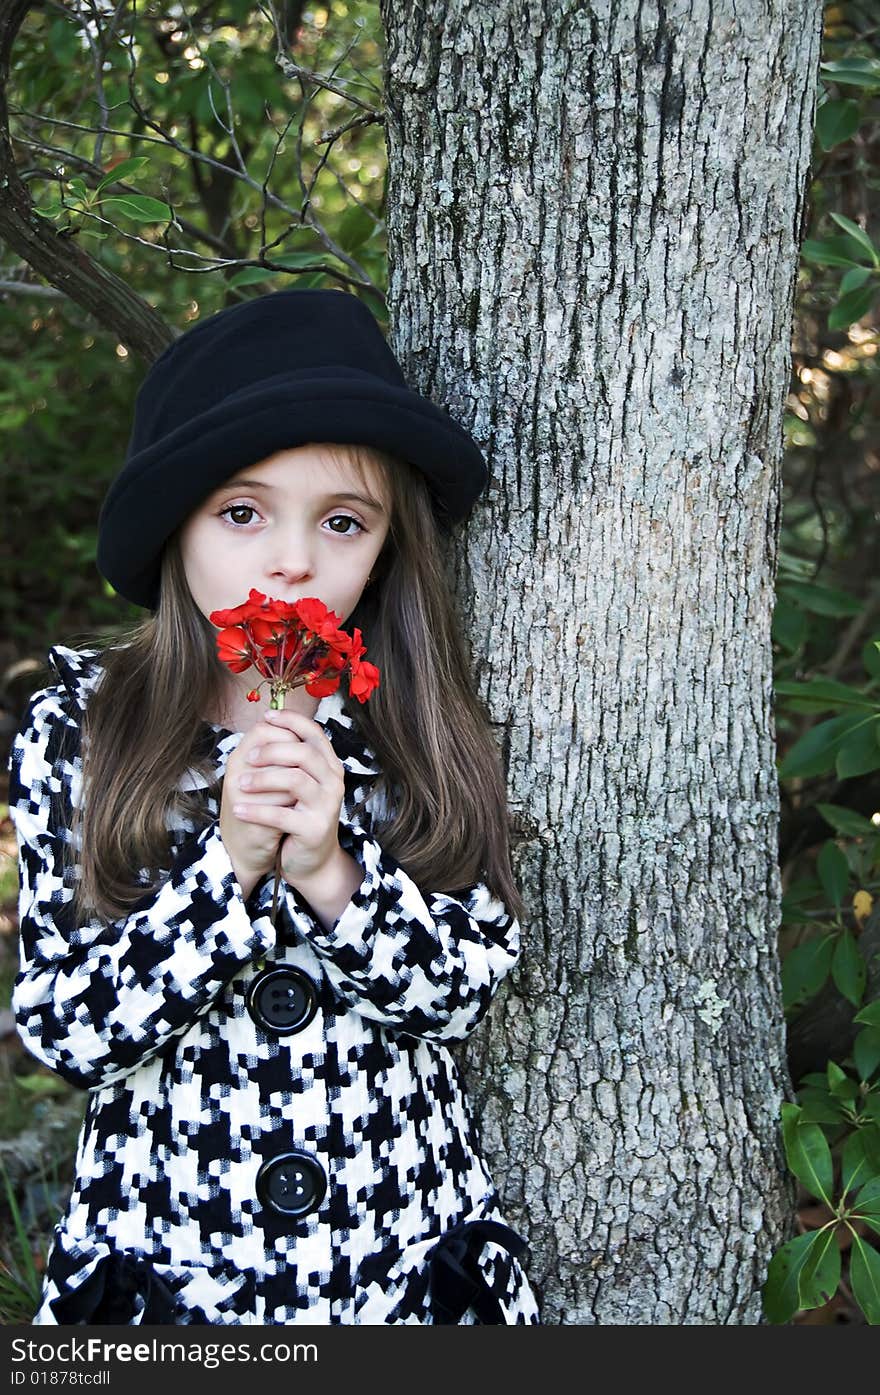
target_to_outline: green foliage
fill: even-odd
[[[825,225],[819,236],[810,231],[802,244],[800,324],[815,324],[822,311],[834,354],[817,347],[803,360],[808,372],[793,382],[794,408],[787,420],[786,490],[773,628],[778,770],[784,804],[792,820],[809,828],[809,843],[793,840],[789,861],[782,866],[784,886],[780,942],[783,1007],[790,1028],[821,993],[849,1004],[853,1022],[851,1050],[797,1081],[797,1102],[781,1105],[781,1130],[788,1168],[826,1219],[780,1246],[771,1260],[762,1294],[768,1322],[787,1323],[800,1311],[824,1305],[836,1296],[843,1280],[868,1325],[880,1320],[880,1001],[864,1002],[868,983],[878,981],[865,952],[866,931],[877,924],[880,857],[880,813],[873,792],[880,764],[880,638],[873,609],[876,569],[864,564],[873,546],[858,535],[858,519],[828,507],[813,487],[808,498],[794,486],[807,462],[819,472],[835,370],[846,377],[844,390],[859,406],[844,425],[853,459],[859,459],[876,369],[872,356],[860,361],[855,349],[872,331],[856,323],[876,314],[880,269],[876,234],[833,206],[840,189],[826,154],[841,148],[841,161],[856,162],[862,143],[875,139],[880,89],[880,60],[868,49],[875,35],[856,41],[841,22],[827,24],[815,134],[812,223]],[[849,626],[862,640],[842,662],[839,641]],[[840,473],[839,458],[825,465],[829,476]]]
[[[37,214],[140,296],[175,330],[255,293],[291,285],[355,288],[385,326],[385,149],[382,122],[362,120],[329,141],[325,136],[365,114],[362,106],[304,79],[285,76],[276,60],[275,36],[265,11],[250,4],[225,5],[221,21],[209,6],[191,20],[168,18],[156,43],[156,15],[125,11],[103,56],[101,90],[109,109],[97,164],[95,134],[54,122],[86,127],[100,119],[95,94],[84,104],[83,91],[93,73],[76,12],[30,10],[14,46],[9,88],[20,166]],[[73,642],[143,617],[102,582],[95,569],[97,522],[102,498],[125,455],[137,388],[145,370],[102,324],[70,300],[20,295],[0,299],[0,436],[5,464],[0,481],[0,505],[6,525],[0,548],[0,665],[28,655],[42,661],[50,643]],[[381,33],[377,8],[360,0],[342,0],[305,12],[283,54],[304,70],[327,75],[335,86],[375,111],[383,106]],[[51,138],[54,155],[30,154]],[[133,103],[128,76],[136,63]]]
[[[14,1243],[0,1254],[0,1321],[5,1325],[29,1323],[40,1301],[41,1277],[14,1190],[5,1167],[0,1158],[0,1171],[13,1225]],[[41,1250],[41,1269],[45,1267],[48,1245],[44,1244]]]

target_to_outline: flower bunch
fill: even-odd
[[[273,599],[251,587],[247,601],[230,609],[212,611],[208,619],[220,630],[217,636],[218,658],[237,674],[253,666],[270,686],[270,708],[282,709],[286,692],[303,684],[310,696],[322,697],[337,691],[343,671],[349,670],[349,693],[363,704],[379,684],[379,668],[362,658],[365,652],[360,629],[355,628],[352,637],[340,629],[341,619],[318,598],[309,597],[290,602]],[[246,694],[249,701],[259,701],[262,683]]]
[[[379,684],[379,668],[364,659],[365,647],[358,627],[351,637],[340,629],[341,619],[315,596],[290,602],[272,599],[252,587],[247,600],[234,608],[210,612],[209,620],[220,632],[216,635],[218,658],[237,674],[254,666],[264,680],[247,694],[248,700],[258,702],[264,681],[270,685],[270,709],[283,709],[285,692],[303,685],[311,696],[322,697],[336,692],[343,672],[349,670],[349,693],[363,704]],[[271,922],[275,926],[281,873],[281,839],[276,856]]]

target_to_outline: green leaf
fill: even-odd
[[[880,717],[874,716],[852,730],[841,743],[836,760],[836,772],[842,778],[868,773],[880,768],[880,743],[877,738],[880,733]]]
[[[244,268],[228,279],[226,284],[230,287],[235,287],[252,284],[272,279],[282,273],[263,267],[252,266]]]
[[[780,1324],[788,1322],[800,1308],[799,1278],[804,1266],[813,1250],[820,1242],[822,1232],[812,1231],[795,1237],[783,1245],[771,1258],[762,1294],[764,1314],[771,1324]]]
[[[858,1094],[858,1086],[835,1061],[829,1060],[827,1066],[827,1072],[828,1088],[834,1098],[846,1101],[852,1101]]]
[[[880,1253],[860,1236],[854,1234],[850,1256],[849,1279],[852,1293],[870,1325],[880,1325]]]
[[[100,193],[104,189],[116,182],[127,179],[131,175],[140,173],[149,163],[148,157],[140,156],[135,156],[122,161],[107,172],[96,187],[96,193]]]
[[[873,836],[877,831],[871,820],[856,811],[834,804],[819,802],[813,806],[840,836],[854,838]]]
[[[880,1209],[880,1176],[874,1176],[862,1185],[855,1198],[855,1204],[859,1209],[874,1212]]]
[[[800,1122],[801,1109],[785,1101],[781,1107],[783,1139],[789,1168],[811,1194],[832,1207],[833,1161],[829,1146],[820,1126],[816,1124]]]
[[[863,266],[862,250],[859,244],[849,237],[829,237],[821,240],[805,239],[801,246],[801,255],[807,261],[820,266]]]
[[[875,999],[864,1007],[855,1015],[853,1020],[858,1023],[867,1026],[880,1028],[880,999]]]
[[[833,329],[841,329],[856,323],[871,310],[878,296],[878,287],[876,281],[840,296],[828,315],[828,328]]]
[[[827,1097],[821,1099],[816,1095],[810,1095],[802,1101],[802,1121],[837,1125],[847,1117],[844,1108],[837,1102]]]
[[[850,876],[849,868],[845,855],[835,842],[829,840],[824,843],[817,857],[817,871],[824,893],[836,908],[840,908]]]
[[[40,206],[34,206],[33,211],[40,216],[49,219],[54,219],[69,212],[68,208],[59,201],[54,201]]]
[[[870,1092],[863,1097],[861,1109],[862,1114],[870,1119],[876,1124],[880,1125],[880,1093]]]
[[[820,74],[825,78],[836,83],[867,87],[880,86],[880,62],[873,59],[852,57],[843,59],[820,63]]]
[[[835,758],[842,743],[853,729],[865,719],[858,713],[846,713],[839,716],[827,719],[812,726],[788,751],[777,767],[780,779],[829,773],[834,767]]]
[[[874,639],[866,642],[862,648],[860,656],[863,666],[872,679],[880,680],[880,639]]]
[[[864,267],[850,268],[844,275],[841,280],[839,290],[840,294],[842,295],[864,284],[867,279],[872,274],[870,268]]]
[[[853,99],[839,99],[831,98],[823,103],[817,110],[815,129],[821,148],[826,152],[854,135],[860,125],[861,104]]]
[[[798,1289],[800,1308],[807,1309],[822,1306],[830,1300],[837,1290],[840,1281],[841,1263],[840,1249],[836,1237],[836,1225],[830,1225],[815,1233],[818,1238],[808,1251],[798,1276]]]
[[[774,686],[775,693],[795,700],[785,705],[793,710],[821,712],[830,708],[853,707],[873,712],[877,710],[877,700],[855,687],[822,677],[815,677],[807,681],[777,680]]]
[[[877,266],[879,261],[877,251],[867,233],[855,222],[838,212],[831,211],[830,216],[848,234],[861,245]]]
[[[781,966],[781,976],[784,1008],[788,1009],[799,1005],[815,996],[826,982],[830,972],[836,937],[830,934],[805,943],[788,952]]]
[[[170,207],[163,202],[144,195],[115,195],[106,197],[100,201],[102,208],[140,222],[166,223],[172,221],[173,213]]]
[[[807,617],[802,609],[782,599],[777,599],[773,612],[771,629],[772,639],[790,654],[796,653],[805,641],[809,626]]]
[[[864,607],[864,601],[850,592],[837,588],[833,588],[810,582],[787,581],[779,585],[779,593],[783,594],[806,610],[816,614],[838,617],[859,614]]]
[[[842,1195],[845,1196],[849,1191],[862,1187],[872,1175],[873,1170],[869,1159],[866,1154],[865,1141],[862,1130],[855,1130],[845,1141],[841,1156],[841,1165]]]
[[[844,929],[839,936],[832,963],[832,977],[840,993],[856,1007],[863,997],[866,981],[866,965],[855,938],[848,929]]]
[[[868,1081],[880,1065],[880,1028],[865,1027],[857,1035],[853,1044],[853,1056],[855,1065],[861,1081]]]
[[[368,240],[376,226],[375,220],[365,207],[354,205],[344,211],[339,221],[335,240],[347,253],[352,254]]]

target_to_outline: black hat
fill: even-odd
[[[487,482],[487,465],[475,441],[445,410],[408,388],[398,363],[368,307],[353,294],[337,290],[290,289],[269,293],[220,311],[181,334],[152,364],[138,391],[125,462],[104,498],[98,524],[97,569],[120,595],[151,610],[158,606],[161,557],[167,538],[212,491],[237,470],[285,448],[316,442],[369,444],[411,463],[427,477],[438,520],[445,527],[465,517]]]

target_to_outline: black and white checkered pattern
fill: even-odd
[[[219,832],[219,802],[192,770],[181,787],[204,786],[205,824],[173,824],[171,869],[159,889],[110,926],[74,923],[61,858],[73,806],[81,796],[80,725],[83,706],[101,671],[95,651],[53,647],[48,656],[61,681],[33,695],[10,761],[10,808],[20,846],[21,965],[12,1000],[20,1033],[31,1054],[90,1094],[78,1148],[71,1202],[56,1230],[36,1324],[88,1320],[85,1299],[111,1264],[145,1261],[154,1285],[171,1296],[175,1323],[269,1324],[432,1323],[427,1258],[447,1230],[461,1221],[502,1220],[454,1059],[444,1043],[463,1040],[483,1020],[499,985],[519,956],[519,924],[482,883],[457,896],[424,893],[370,833],[379,808],[369,795],[379,771],[373,752],[360,741],[340,692],[321,700],[316,714],[347,771],[338,840],[363,868],[363,882],[334,926],[325,930],[298,892],[285,886],[277,935],[269,920],[273,881],[266,876],[245,901]],[[318,1012],[304,1029],[286,1037],[261,1028],[247,1010],[246,994],[261,962],[299,967],[318,987]],[[258,1201],[255,1176],[266,1158],[302,1149],[320,1161],[329,1185],[319,1207],[301,1218],[276,1214]],[[482,1279],[509,1324],[538,1323],[536,1300],[519,1259],[489,1238],[476,1255]],[[241,735],[205,723],[204,734],[218,775]],[[138,1289],[128,1321],[140,1322],[147,1297]],[[471,1306],[460,1322],[477,1321]]]

